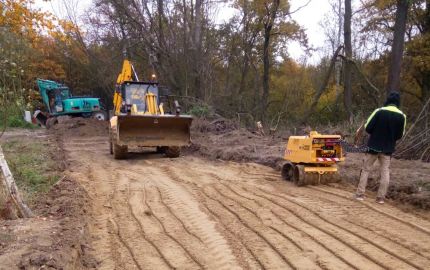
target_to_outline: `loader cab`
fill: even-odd
[[[137,112],[143,112],[147,111],[146,95],[151,92],[155,96],[156,104],[159,104],[159,96],[158,83],[150,82],[143,82],[125,81],[121,86],[121,96],[123,97],[124,105],[126,106],[122,106],[121,111],[123,113],[129,113],[131,109],[134,105]]]

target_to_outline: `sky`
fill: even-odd
[[[298,11],[292,14],[292,18],[300,25],[304,28],[308,38],[310,46],[314,48],[322,47],[325,39],[323,30],[319,24],[323,18],[323,16],[330,11],[330,7],[329,0],[312,0],[309,4]],[[51,12],[61,18],[63,15],[61,11],[62,0],[50,0],[52,1],[35,0],[34,7],[42,9],[42,10]],[[304,51],[297,42],[291,42],[288,46],[288,51],[291,57],[300,62],[304,55]],[[216,16],[218,22],[220,23],[229,19],[234,13],[234,9],[226,5],[221,5]],[[79,0],[79,12],[84,13],[91,5],[92,0]],[[291,11],[296,10],[308,2],[308,0],[290,0],[291,6]],[[307,61],[309,63],[317,63],[320,57],[316,51]]]

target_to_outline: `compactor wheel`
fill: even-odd
[[[164,146],[157,146],[156,148],[156,152],[160,154],[165,154],[168,147]]]
[[[126,146],[121,146],[117,144],[113,143],[113,154],[115,159],[125,159],[128,151],[128,147]]]
[[[321,183],[324,184],[332,183],[336,183],[341,181],[341,178],[339,173],[328,173],[330,174],[325,174],[321,176]]]
[[[293,181],[294,175],[294,167],[295,165],[290,162],[287,162],[283,165],[281,173],[283,179],[289,181]]]
[[[306,185],[306,180],[305,182],[306,174],[305,176],[304,166],[302,165],[296,165],[294,166],[293,179],[294,183],[298,186],[302,186]]]
[[[165,155],[170,158],[175,158],[179,157],[180,153],[180,147],[174,146],[170,146],[172,147],[167,147],[165,151]]]

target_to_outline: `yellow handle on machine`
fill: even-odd
[[[148,93],[147,92],[146,97],[147,113],[152,115],[157,114],[157,108],[156,95],[155,95],[152,93]]]

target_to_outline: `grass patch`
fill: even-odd
[[[5,122],[3,117],[0,118],[0,128],[3,128],[6,123],[6,127],[11,128],[20,128],[33,129],[38,128],[38,126],[31,123],[25,121],[23,116],[21,112],[13,109],[7,111],[7,118]],[[0,115],[4,115],[5,113],[4,108],[2,111],[0,108]]]
[[[27,138],[20,138],[5,142],[2,146],[9,166],[12,172],[16,182],[19,188],[23,193],[26,198],[26,200],[31,202],[39,194],[47,192],[54,183],[59,180],[60,174],[56,161],[53,160],[53,153],[56,147],[43,140]]]

